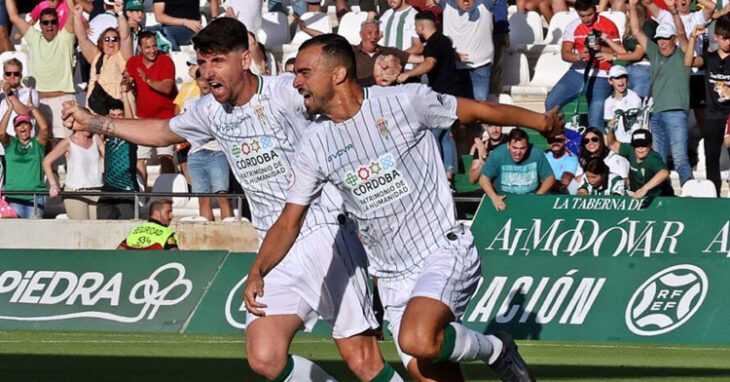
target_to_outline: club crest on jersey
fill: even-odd
[[[389,132],[388,128],[387,119],[383,118],[380,118],[375,121],[379,131],[381,135],[385,138],[389,138]]]
[[[397,168],[396,163],[391,154],[385,154],[377,159],[356,167],[352,170],[345,173],[344,180],[346,184],[352,193],[353,197],[359,202],[362,209],[365,212],[374,210],[389,204],[407,195],[410,191],[410,186],[405,178]]]
[[[233,168],[244,182],[253,184],[283,175],[288,172],[288,167],[286,162],[281,155],[275,149],[275,137],[265,136],[247,139],[237,144],[230,145],[230,152],[234,160],[234,164]]]
[[[257,117],[263,125],[264,122],[265,124],[266,122],[266,117],[264,111],[263,105],[259,104],[258,104],[254,106],[254,111]]]

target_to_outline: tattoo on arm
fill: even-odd
[[[90,120],[88,124],[88,131],[95,134],[100,134],[106,136],[115,136],[116,125],[114,121],[110,118],[97,116],[93,116]]]

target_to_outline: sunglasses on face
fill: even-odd
[[[52,19],[54,20],[43,20],[42,19],[41,24],[45,26],[52,25],[58,25],[58,20],[56,19]]]
[[[592,137],[590,138],[584,138],[582,141],[582,142],[584,145],[590,143],[590,142],[597,143],[601,140],[597,137]]]
[[[21,76],[21,72],[15,71],[5,71],[4,73],[6,77],[19,77]]]
[[[120,39],[119,37],[113,36],[107,36],[109,37],[104,37],[103,41],[106,42],[114,42],[114,43],[119,41]]]
[[[548,138],[547,141],[549,143],[563,143],[565,140],[565,138],[561,137],[551,137],[553,138]]]

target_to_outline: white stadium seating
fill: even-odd
[[[543,42],[542,29],[542,21],[541,16],[536,12],[531,11],[527,12],[518,12],[509,17],[510,29],[510,40],[511,44],[539,44]]]
[[[568,12],[559,12],[554,14],[548,27],[547,35],[545,36],[544,43],[549,44],[561,44],[565,27],[573,21],[579,18],[577,12],[573,11]]]
[[[681,197],[690,197],[709,198],[713,198],[717,197],[717,193],[714,184],[709,180],[691,179],[684,184],[681,189]]]
[[[267,12],[262,15],[262,24],[257,36],[260,42],[264,44],[267,47],[271,47],[278,46],[289,43],[291,39],[290,31],[286,14],[279,12]]]

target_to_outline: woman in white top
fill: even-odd
[[[102,176],[102,162],[104,146],[100,136],[78,131],[62,141],[44,158],[42,165],[50,186],[49,193],[52,198],[57,197],[60,190],[56,179],[52,171],[52,164],[62,156],[66,157],[66,175],[64,191],[99,191],[103,185]],[[63,203],[69,218],[75,220],[96,219],[96,206],[99,196],[64,197]]]

